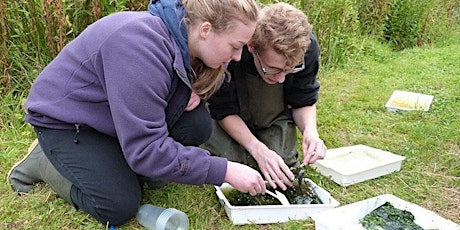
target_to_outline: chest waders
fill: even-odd
[[[235,75],[240,77],[235,79],[241,117],[254,135],[270,149],[274,151],[280,155],[288,166],[292,166],[298,162],[297,139],[297,129],[291,118],[288,117],[287,108],[285,100],[285,88],[284,84],[280,84],[270,85],[265,83],[260,76],[248,74],[241,71],[236,71]],[[213,155],[224,157],[231,161],[243,163],[252,167],[258,169],[257,161],[239,144],[235,141],[215,122],[213,133],[208,141],[202,147],[209,150]]]

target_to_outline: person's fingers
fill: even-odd
[[[259,193],[257,193],[255,188],[253,188],[249,190],[249,194],[252,196],[254,196],[258,194]]]
[[[250,195],[254,196],[258,194],[265,193],[265,184],[262,179],[260,182],[259,180],[259,183],[254,184],[249,191]]]
[[[284,183],[278,176],[279,175],[274,174],[273,178],[275,182],[279,187],[280,189],[285,190],[287,189],[286,185]]]
[[[314,149],[311,151],[306,151],[304,155],[304,158],[303,163],[307,165],[311,163],[312,162],[316,161],[315,157],[317,154],[316,150]]]
[[[273,181],[271,176],[270,171],[269,173],[267,169],[265,172],[263,172],[265,178],[269,184],[273,189],[276,189],[277,187],[276,183]]]

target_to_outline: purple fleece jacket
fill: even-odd
[[[26,102],[27,113],[26,120],[33,125],[56,129],[75,129],[75,124],[86,125],[106,134],[118,138],[128,164],[136,173],[153,178],[159,178],[166,181],[196,185],[207,184],[219,185],[223,183],[227,167],[227,159],[210,156],[209,152],[200,148],[185,146],[173,140],[169,135],[166,121],[167,96],[171,93],[171,79],[175,77],[186,76],[180,51],[169,31],[161,19],[146,12],[121,12],[102,18],[91,25],[65,47],[49,65],[45,67],[34,83]]]

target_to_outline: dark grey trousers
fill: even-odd
[[[39,142],[45,154],[58,171],[72,183],[70,194],[75,207],[88,213],[102,223],[117,226],[125,223],[135,216],[140,205],[142,185],[144,177],[134,173],[125,160],[121,148],[117,139],[90,128],[81,128],[77,135],[75,130],[58,130],[39,127],[35,127]],[[208,139],[212,130],[212,121],[203,104],[202,104],[194,110],[184,113],[176,124],[170,130],[170,136],[185,145],[198,146]],[[79,142],[74,142],[76,137]]]

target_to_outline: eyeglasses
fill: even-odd
[[[302,57],[302,64],[299,65],[291,69],[286,70],[286,69],[275,68],[267,70],[264,66],[256,49],[254,49],[255,53],[261,68],[264,75],[275,75],[280,73],[283,72],[286,74],[295,73],[299,72],[305,69],[305,61]]]

